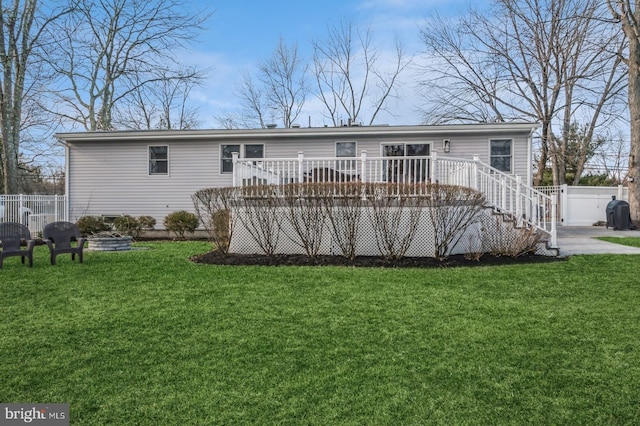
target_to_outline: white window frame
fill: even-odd
[[[335,142],[335,158],[348,157],[352,158],[357,157],[357,141],[344,140],[340,140]],[[337,160],[335,166],[335,168],[341,172],[345,173],[355,173],[357,165],[356,164],[356,160]],[[354,151],[352,156],[346,156],[338,155],[338,144],[353,144]]]
[[[514,174],[514,140],[511,138],[490,138],[488,145],[488,151],[489,165],[494,168],[504,173],[509,174]],[[492,155],[492,142],[509,142],[510,146],[510,155]],[[501,170],[501,169],[493,166],[493,157],[498,158],[509,158],[509,171]]]
[[[253,145],[258,146],[262,146],[262,157],[258,158],[251,158],[257,161],[266,158],[266,145],[263,143],[221,143],[219,150],[220,155],[219,172],[221,174],[233,174],[233,164],[230,171],[224,171],[224,161],[233,159],[230,157],[223,157],[223,147],[231,145],[238,146],[239,148],[239,158],[243,158],[246,159],[246,146]]]
[[[164,176],[169,176],[170,172],[170,149],[169,145],[147,145],[147,175],[151,177]],[[151,148],[162,148],[162,147],[166,148],[166,156],[167,156],[166,160],[153,160],[151,157]],[[166,162],[166,172],[162,173],[152,173],[152,161],[159,162],[163,161]]]
[[[404,169],[404,163],[395,162],[391,160],[385,162],[383,179],[394,182],[398,181],[402,181],[407,178],[409,171]],[[389,142],[381,142],[380,147],[380,156],[386,158],[392,159],[398,156],[389,156],[385,155],[385,146],[403,146],[403,158],[412,157],[411,155],[408,155],[407,145],[424,145],[428,146],[429,154],[425,156],[430,156],[434,143],[433,141],[415,141],[411,142],[405,141]],[[421,164],[416,168],[425,176],[421,176],[425,181],[429,179],[431,167],[431,160],[424,160],[427,162],[423,165]]]

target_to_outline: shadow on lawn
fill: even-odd
[[[442,268],[468,266],[488,266],[555,262],[565,260],[566,258],[528,254],[516,257],[487,255],[483,255],[479,260],[469,259],[462,255],[453,255],[441,261],[435,258],[419,257],[406,257],[399,259],[387,259],[375,256],[358,256],[352,260],[342,256],[330,256],[324,255],[313,258],[303,255],[278,255],[270,257],[265,255],[255,254],[229,254],[224,256],[215,250],[207,253],[191,257],[192,262],[202,264],[233,265],[292,266],[339,266],[362,267],[380,267],[399,268],[403,267],[422,268]]]

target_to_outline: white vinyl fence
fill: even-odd
[[[38,237],[46,224],[57,221],[67,221],[66,195],[21,195],[0,195],[0,222],[18,222],[28,227],[33,237]]]
[[[596,223],[606,221],[606,207],[613,197],[619,200],[628,201],[628,188],[621,186],[612,187],[592,186],[573,186],[563,185],[559,186],[537,187],[538,191],[547,194],[558,193],[558,212],[557,221],[560,226],[592,226]]]

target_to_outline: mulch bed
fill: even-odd
[[[224,256],[215,250],[207,253],[191,257],[191,261],[201,264],[232,265],[291,266],[335,266],[399,268],[403,267],[422,268],[442,268],[466,266],[482,266],[505,265],[554,262],[564,260],[564,258],[535,255],[525,255],[517,257],[484,255],[478,260],[468,259],[461,255],[453,255],[441,261],[434,258],[416,257],[407,257],[399,259],[385,259],[381,257],[365,256],[359,256],[352,260],[346,258],[342,256],[331,256],[325,255],[312,258],[302,255],[276,255],[271,257],[258,254],[229,254]]]

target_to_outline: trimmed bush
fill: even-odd
[[[130,236],[135,239],[137,239],[141,233],[142,227],[140,221],[132,216],[128,215],[123,215],[115,218],[114,223],[114,228],[119,232]]]
[[[184,235],[186,232],[193,233],[197,228],[199,221],[195,214],[183,210],[171,213],[164,218],[164,225],[167,230],[174,233],[178,239],[184,239]]]
[[[111,230],[111,225],[105,222],[104,218],[97,216],[82,216],[76,223],[79,229],[82,236],[88,236]]]
[[[143,230],[153,230],[156,224],[156,219],[150,216],[141,216],[137,218]]]

